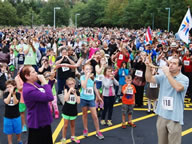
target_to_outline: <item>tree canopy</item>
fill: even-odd
[[[154,19],[154,28],[167,29],[168,21],[168,10],[164,9],[169,7],[171,11],[170,30],[177,31],[184,16],[187,10],[187,6],[192,6],[191,0],[133,0],[50,0],[46,1],[36,0],[5,0],[4,2],[0,1],[0,25],[6,26],[31,25],[33,22],[33,25],[49,25],[53,26],[54,7],[60,7],[60,10],[56,10],[56,26],[61,26],[63,25],[68,26],[70,17],[75,24],[75,14],[79,13],[77,20],[78,26],[88,27],[101,27],[105,26],[110,27],[124,27],[137,29],[143,27],[152,26],[152,22]]]

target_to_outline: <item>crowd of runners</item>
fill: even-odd
[[[183,125],[183,120],[184,100],[185,96],[192,98],[191,77],[192,79],[192,43],[186,44],[171,32],[162,31],[160,29],[152,31],[152,41],[147,42],[145,37],[146,29],[133,30],[122,28],[75,28],[67,27],[54,29],[50,27],[37,27],[32,29],[25,27],[19,27],[17,28],[4,28],[0,29],[0,97],[4,99],[5,109],[3,131],[8,137],[8,144],[12,144],[12,134],[16,134],[18,144],[22,144],[21,136],[22,132],[28,132],[28,144],[52,144],[52,137],[51,124],[52,120],[62,117],[64,120],[61,143],[66,144],[66,138],[67,128],[70,124],[71,132],[71,140],[78,144],[80,142],[75,135],[75,120],[78,114],[77,107],[79,103],[83,113],[82,120],[82,133],[86,138],[88,135],[87,113],[90,109],[96,132],[96,136],[100,139],[104,139],[104,135],[100,131],[100,125],[113,126],[113,104],[122,102],[122,110],[119,116],[122,116],[122,128],[124,129],[128,126],[133,127],[137,127],[132,121],[133,107],[143,108],[143,96],[148,97],[148,108],[147,113],[156,113],[158,116],[157,126],[158,140],[159,144],[181,144],[181,125]],[[58,104],[64,106],[60,112],[58,108]],[[165,129],[171,129],[170,132]],[[27,112],[27,117],[24,116]]]

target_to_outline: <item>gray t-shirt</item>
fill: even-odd
[[[173,88],[169,82],[167,77],[163,74],[164,75],[156,75],[155,78],[157,84],[160,84],[160,87],[158,101],[157,108],[155,112],[160,116],[166,119],[172,120],[176,122],[178,122],[182,125],[184,124],[183,121],[184,102],[184,98],[189,84],[189,80],[186,76],[181,73],[178,74],[178,75],[174,77],[175,80],[180,83],[184,86],[184,90],[180,92],[178,92]]]

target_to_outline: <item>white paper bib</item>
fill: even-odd
[[[69,67],[62,67],[62,71],[64,72],[69,70]]]
[[[93,88],[89,87],[85,89],[84,90],[84,94],[87,95],[93,95]]]
[[[121,53],[119,56],[119,60],[123,60],[123,55]]]
[[[136,70],[135,75],[135,76],[142,77],[143,75],[143,71],[139,70]]]
[[[173,97],[163,97],[162,104],[163,109],[168,110],[173,110]]]
[[[189,66],[190,65],[190,61],[186,60],[184,60],[184,64],[185,66]]]
[[[150,88],[157,88],[157,84],[155,83],[150,83]]]

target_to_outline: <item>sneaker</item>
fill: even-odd
[[[76,143],[79,144],[80,142],[81,141],[76,138],[78,137],[73,137],[75,138],[71,138],[71,141]]]
[[[101,125],[106,125],[106,124],[105,120],[101,120],[100,124],[101,122]]]
[[[27,126],[25,124],[22,129],[23,134],[25,132],[27,132]]]
[[[133,123],[131,122],[128,122],[128,126],[133,127],[133,128],[137,126]]]
[[[102,133],[101,132],[97,132],[99,133],[96,133],[96,137],[99,137],[97,138],[101,140],[104,139],[104,137]]]
[[[61,139],[61,144],[66,144],[66,139],[64,138]]]
[[[122,123],[122,129],[125,129],[126,127],[126,123]]]
[[[112,126],[113,125],[111,120],[108,120],[107,123],[108,126]]]
[[[88,137],[88,130],[83,130],[83,135],[86,137]]]
[[[55,113],[55,119],[58,119],[59,117],[59,112],[57,110]]]
[[[119,103],[119,97],[117,97],[115,101],[115,103]]]

